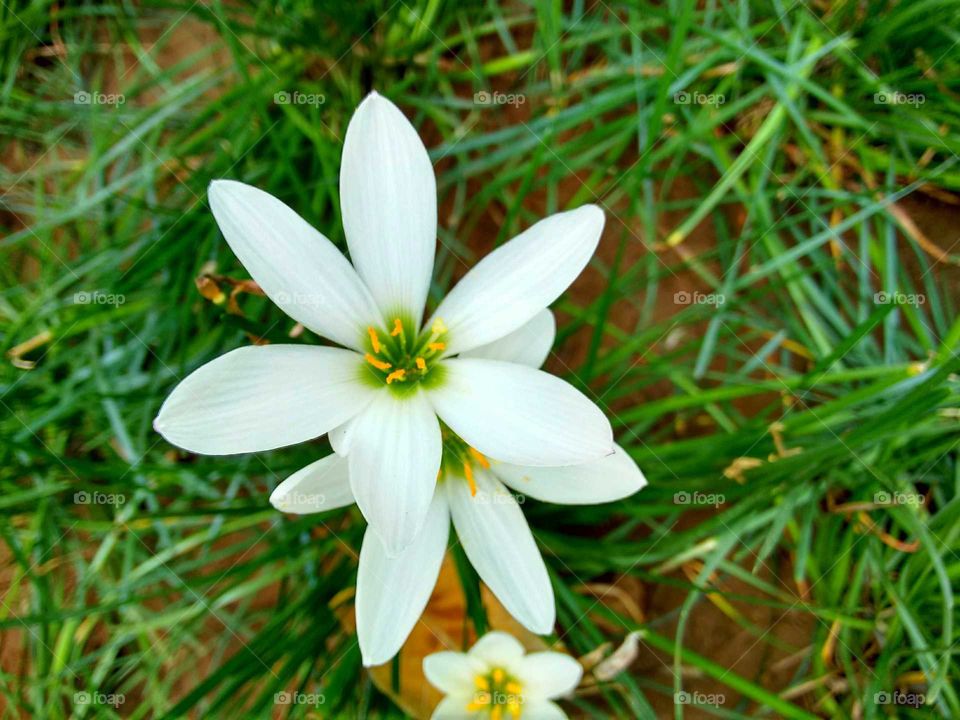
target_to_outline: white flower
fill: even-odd
[[[629,496],[647,484],[640,470],[622,448],[596,461],[566,467],[532,467],[497,461],[480,453],[449,430],[445,430],[442,471],[425,525],[413,543],[394,558],[376,533],[366,531],[360,555],[356,600],[357,633],[365,666],[385,663],[400,649],[425,608],[438,577],[452,521],[465,552],[482,579],[509,612],[533,633],[549,634],[555,624],[555,602],[546,567],[518,503],[505,485],[527,496],[544,501],[565,504],[589,504],[609,502]],[[349,475],[353,467],[343,455],[335,454],[318,461],[288,478],[275,489],[269,500],[284,512],[307,514],[349,505],[353,500]],[[546,309],[513,334],[475,351],[482,356],[537,367],[543,362],[554,340],[555,328],[552,313]]]
[[[571,694],[582,678],[582,668],[576,660],[566,654],[554,652],[538,652],[526,655],[522,646],[514,637],[502,632],[490,632],[485,635],[466,653],[444,651],[427,656],[422,664],[427,680],[446,695],[433,712],[432,720],[462,720],[471,718],[497,720],[561,720],[568,717],[553,699]]]
[[[343,222],[353,266],[329,241],[281,201],[251,186],[228,180],[215,181],[208,190],[212,211],[231,249],[268,296],[291,318],[343,347],[276,345],[239,348],[197,369],[171,392],[155,421],[155,427],[170,443],[200,454],[230,454],[268,450],[312,439],[329,432],[336,449],[347,450],[351,493],[389,555],[396,555],[412,544],[428,517],[441,461],[441,421],[479,452],[512,463],[534,466],[562,466],[596,460],[613,452],[612,428],[598,407],[570,384],[534,368],[484,357],[481,347],[518,330],[554,301],[583,269],[596,248],[603,225],[603,212],[591,205],[547,217],[486,256],[451,291],[428,322],[421,324],[433,267],[437,220],[435,175],[428,155],[414,128],[392,103],[373,92],[359,107],[348,125],[339,180]]]

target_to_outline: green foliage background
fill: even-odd
[[[736,701],[721,708],[668,705],[675,716],[887,717],[905,710],[874,702],[875,694],[913,686],[928,695],[917,716],[960,717],[954,596],[959,577],[957,228],[920,246],[892,201],[958,197],[960,161],[960,1],[899,2],[442,2],[70,2],[7,0],[0,10],[3,289],[0,298],[0,534],[6,546],[0,578],[3,717],[265,717],[274,712],[273,693],[292,686],[325,693],[324,717],[398,717],[403,715],[361,670],[358,648],[328,606],[355,578],[355,560],[340,543],[359,550],[363,524],[355,508],[320,518],[336,535],[317,536],[317,519],[280,517],[266,499],[279,480],[328,451],[326,440],[253,456],[214,458],[175,454],[150,427],[159,404],[179,377],[255,335],[289,343],[290,322],[262,298],[243,297],[244,319],[200,298],[193,281],[206,269],[246,278],[217,230],[204,196],[212,178],[240,178],[280,197],[341,244],[337,180],[343,133],[355,105],[374,86],[401,106],[423,133],[436,163],[442,211],[434,303],[466,264],[548,213],[592,201],[606,208],[605,248],[590,270],[595,279],[557,303],[562,325],[551,367],[606,406],[619,439],[645,470],[651,487],[614,507],[524,506],[550,568],[559,604],[558,634],[575,655],[640,630],[643,649],[660,651],[675,679],[629,671],[566,704],[571,716],[651,717],[696,677],[713,679]],[[788,688],[731,671],[690,647],[702,632],[689,619],[709,597],[803,614],[811,628]],[[577,588],[627,577],[683,592],[676,610],[641,623]],[[753,654],[772,650],[772,635],[732,612],[726,630],[754,635]],[[137,698],[121,707],[76,704],[74,693],[95,691]],[[679,492],[724,495],[716,513],[674,500]],[[485,625],[475,577],[463,574],[473,623]],[[475,103],[475,92],[520,93],[518,106]],[[123,93],[124,104],[77,103],[76,92]],[[322,105],[277,104],[276,92],[323,95]],[[123,495],[117,506],[75,502],[77,492]],[[763,461],[737,481],[723,472],[743,456]],[[723,304],[685,303],[676,292],[723,295]],[[723,103],[682,102],[682,92],[722,96]],[[894,93],[924,97],[908,105],[883,102]],[[883,503],[893,499],[923,495],[924,504]],[[113,295],[123,304],[82,301]],[[876,302],[880,292],[908,302]]]

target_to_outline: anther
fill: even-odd
[[[375,330],[372,326],[368,326],[367,330],[370,337],[374,353],[379,353],[382,347],[377,334]]]
[[[465,476],[469,485],[472,497],[475,497],[477,492],[477,488],[474,477],[472,468],[469,462],[464,462],[463,467]],[[494,674],[494,681],[498,683],[500,682]]]
[[[395,317],[394,322],[394,326],[390,334],[392,338],[399,335],[403,332],[403,327],[400,319]]]
[[[481,453],[472,446],[468,448],[470,453],[476,460],[480,465],[486,469],[490,469],[490,463],[488,459]]]
[[[441,351],[445,349],[445,344],[443,343],[434,342],[427,345],[428,349],[435,352],[437,351]]]
[[[442,319],[438,318],[432,323],[431,329],[433,333],[439,335],[448,331]]]
[[[426,372],[427,366],[425,360],[421,357],[416,357],[416,364],[418,368],[421,372]]]
[[[387,376],[386,380],[387,384],[391,384],[394,381],[401,381],[405,380],[406,370],[402,369],[399,369],[392,372]]]
[[[369,353],[365,353],[364,357],[366,361],[376,368],[382,371],[386,371],[393,366],[389,363],[379,360]]]

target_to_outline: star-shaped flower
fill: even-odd
[[[481,637],[467,653],[445,651],[428,655],[423,662],[423,670],[429,682],[446,695],[434,711],[431,720],[563,720],[568,717],[553,700],[570,694],[579,685],[583,669],[571,656],[556,652],[539,652],[526,654],[522,645],[510,635],[495,631]]]
[[[537,467],[565,466],[598,460],[614,452],[611,426],[600,409],[572,385],[535,368],[484,356],[484,346],[518,331],[554,301],[583,269],[597,246],[603,225],[603,213],[592,204],[547,217],[486,256],[449,293],[426,323],[422,322],[433,266],[437,229],[436,185],[432,164],[414,128],[392,103],[374,92],[363,101],[350,121],[344,146],[340,180],[341,209],[351,262],[327,239],[281,201],[254,187],[228,180],[215,181],[208,192],[213,213],[229,245],[266,295],[293,319],[340,346],[274,345],[238,348],[195,370],[171,392],[154,423],[166,440],[192,452],[217,455],[261,451],[297,443],[330,433],[335,449],[347,455],[350,491],[389,556],[400,554],[414,542],[429,514],[442,458],[442,424],[480,454],[508,463]]]

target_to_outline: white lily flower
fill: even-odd
[[[466,653],[446,651],[435,653],[424,658],[423,669],[427,680],[446,695],[433,712],[431,720],[563,720],[568,716],[553,700],[571,694],[582,678],[582,668],[574,658],[559,652],[539,652],[526,654],[522,645],[509,634],[495,631],[486,634]]]
[[[441,461],[441,421],[477,451],[509,462],[533,466],[563,466],[596,460],[613,452],[612,428],[601,410],[572,385],[539,370],[483,355],[483,346],[516,332],[556,299],[581,272],[597,246],[605,218],[593,204],[547,217],[483,258],[446,297],[428,322],[421,324],[433,268],[437,228],[436,185],[432,164],[413,126],[391,102],[373,92],[360,104],[347,129],[340,178],[341,210],[352,265],[330,241],[279,200],[254,187],[223,179],[210,184],[210,207],[230,247],[269,298],[294,320],[343,347],[276,345],[238,348],[195,370],[172,391],[155,419],[155,428],[171,443],[194,453],[218,455],[261,451],[298,443],[329,433],[336,449],[347,450],[351,493],[390,556],[411,546],[428,517]],[[304,479],[317,470],[303,469]]]
[[[555,600],[545,565],[517,500],[507,488],[542,501],[564,504],[594,504],[615,501],[633,494],[647,484],[642,472],[622,448],[596,461],[565,467],[526,466],[490,459],[445,427],[442,470],[425,525],[413,543],[397,556],[391,556],[379,536],[368,528],[361,548],[355,605],[358,637],[364,665],[379,665],[396,655],[421,615],[435,586],[447,544],[451,518],[465,553],[485,583],[512,616],[534,633],[550,634],[555,622]],[[308,514],[350,505],[352,464],[340,453],[319,460],[282,482],[271,495],[271,503],[284,512]],[[556,325],[551,311],[543,310],[525,325],[507,337],[471,352],[484,357],[535,367],[541,365],[553,343]]]

